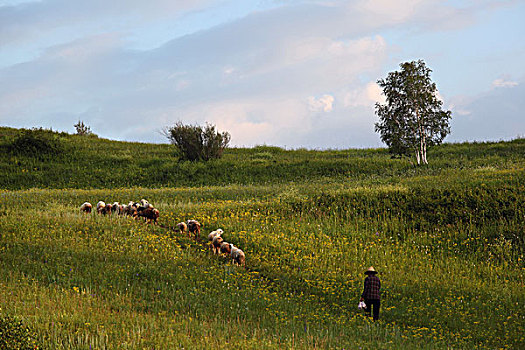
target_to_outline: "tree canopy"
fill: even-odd
[[[375,125],[375,131],[380,133],[381,139],[389,148],[391,153],[401,156],[415,154],[417,164],[427,164],[427,147],[441,143],[450,131],[450,124],[451,112],[442,110],[443,102],[439,99],[436,85],[431,79],[430,74],[432,70],[426,66],[423,60],[405,62],[400,64],[401,70],[388,73],[386,79],[380,79],[376,82],[381,87],[386,98],[386,104],[376,103],[375,110],[380,120]]]
[[[202,160],[207,161],[212,159],[216,159],[221,157],[224,150],[228,146],[230,139],[230,135],[227,131],[221,133],[217,131],[215,126],[207,123],[205,127],[197,125],[185,125],[179,121],[172,127],[164,129],[164,133],[174,146],[175,145],[181,158],[185,160],[195,161]]]

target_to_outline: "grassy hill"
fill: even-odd
[[[45,131],[39,132],[59,146],[57,151],[47,153],[37,152],[27,146],[14,150],[9,148],[20,133],[20,129],[0,128],[0,188],[8,189],[41,188],[112,188],[142,187],[153,188],[187,186],[216,186],[232,184],[261,184],[298,182],[318,180],[324,182],[328,181],[379,182],[396,182],[402,178],[427,175],[432,176],[450,172],[459,173],[485,167],[493,167],[497,169],[523,169],[525,162],[525,138],[509,142],[462,144],[446,144],[430,150],[429,154],[430,166],[417,169],[406,160],[392,160],[386,149],[339,150],[327,151],[303,150],[284,150],[278,147],[262,146],[251,148],[232,148],[227,150],[222,159],[205,163],[181,162],[175,157],[172,145],[120,142],[97,138]]]
[[[391,159],[386,150],[306,151],[266,147],[227,150],[223,159],[204,164],[177,161],[168,145],[137,144],[53,133],[50,150],[38,154],[12,150],[19,130],[0,128],[0,189],[0,317],[13,316],[32,328],[41,347],[55,349],[229,348],[234,347],[252,349],[375,348],[383,349],[502,348],[516,349],[525,347],[525,241],[525,139],[510,142],[446,144],[429,151],[430,166],[416,169],[406,160]],[[204,245],[168,228],[193,217],[203,223],[203,235],[221,226],[225,240],[243,248],[247,257],[246,268],[236,267],[226,258],[212,255]],[[162,211],[159,227],[127,218],[79,214],[78,207],[85,201],[126,202],[146,198]],[[381,321],[373,323],[356,310],[366,268],[374,264],[383,285]]]

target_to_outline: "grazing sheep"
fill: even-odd
[[[119,215],[128,215],[129,210],[129,206],[127,205],[121,205],[119,211]]]
[[[138,212],[139,213],[147,209],[154,209],[153,205],[149,203],[146,201],[145,205],[142,205],[142,201],[140,205],[137,203],[135,203],[135,206]]]
[[[121,205],[123,204],[119,205],[118,214],[120,215],[124,215],[124,209],[125,205]]]
[[[223,241],[220,247],[220,252],[224,254],[230,255],[231,254],[231,250],[233,246],[234,245],[227,242]]]
[[[201,226],[199,222],[195,220],[188,220],[187,225],[188,231],[191,238],[192,233],[194,237],[194,238],[199,241],[200,241]]]
[[[223,242],[224,242],[222,237],[219,235],[218,235],[214,237],[212,241],[212,245],[211,247],[215,255],[220,253],[220,248]]]
[[[146,199],[142,199],[139,201],[140,205],[140,206],[145,207],[149,207],[150,204],[149,203]]]
[[[159,218],[160,214],[158,210],[154,208],[149,208],[149,207],[137,213],[139,217],[144,217],[145,219],[146,220],[151,223],[152,222],[156,224],[157,224],[157,219]]]
[[[233,262],[234,263],[241,266],[245,266],[245,256],[244,252],[240,249],[236,247],[233,246],[231,250],[231,255]]]
[[[138,213],[137,208],[134,206],[128,206],[127,208],[127,212],[126,214],[135,218],[137,217]]]
[[[87,214],[91,213],[92,209],[92,207],[91,203],[87,202],[86,202],[82,204],[80,208],[80,211]]]
[[[209,241],[213,241],[214,237],[219,236],[221,236],[222,235],[224,231],[221,229],[217,229],[217,230],[210,232],[209,236],[208,234],[208,239]]]
[[[119,203],[120,202],[114,202],[111,206],[111,212],[116,212],[114,213],[120,214],[121,206]]]
[[[177,230],[182,234],[187,230],[187,226],[185,222],[181,222],[176,225]]]
[[[100,200],[97,204],[97,212],[100,214],[105,214],[106,212],[106,208],[105,210],[106,205],[105,202],[101,201]]]

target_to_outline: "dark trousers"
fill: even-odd
[[[373,319],[374,321],[379,319],[380,301],[379,299],[365,299],[366,309],[366,315],[370,317],[372,310],[373,307]]]

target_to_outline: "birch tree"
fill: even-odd
[[[401,70],[388,73],[387,78],[376,81],[383,90],[386,100],[385,104],[376,103],[375,111],[380,120],[375,125],[375,131],[379,133],[383,142],[388,146],[391,153],[399,155],[415,156],[417,164],[428,164],[427,157],[427,150],[430,146],[440,144],[450,131],[450,124],[451,112],[442,110],[443,102],[438,98],[436,85],[430,78],[431,69],[426,66],[423,60],[400,63]]]

